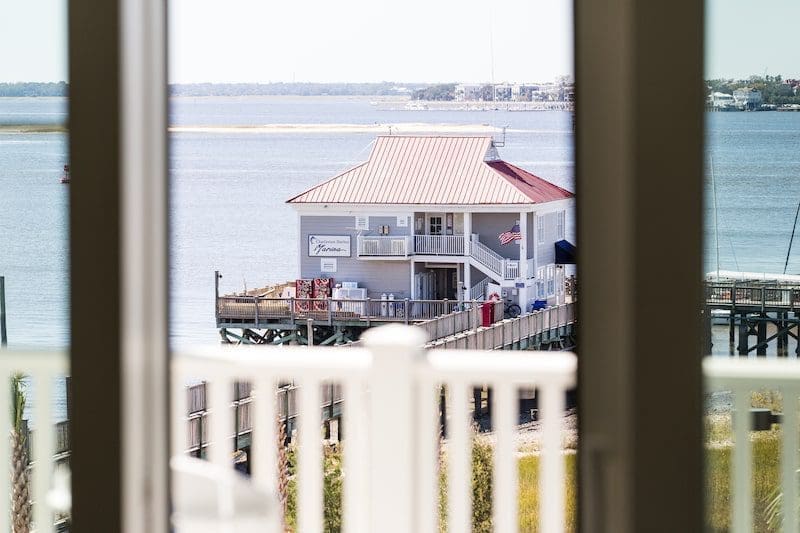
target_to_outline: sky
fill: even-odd
[[[172,83],[211,82],[259,82],[284,81],[349,82],[387,81],[428,82],[545,81],[572,74],[572,0],[405,0],[399,4],[372,0],[306,0],[302,1],[248,0],[170,0],[169,75]],[[800,49],[796,42],[796,26],[800,16],[800,3],[796,0],[765,0],[754,14],[752,0],[707,0],[706,35],[706,77],[742,78],[754,74],[781,74],[785,77],[800,77]],[[66,0],[0,0],[0,82],[65,80],[67,76],[66,31]]]

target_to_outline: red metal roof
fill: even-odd
[[[511,164],[498,160],[490,136],[379,136],[367,161],[288,200],[292,204],[336,203],[355,204],[478,205],[528,204],[547,202],[574,197],[572,193]]]

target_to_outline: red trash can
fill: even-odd
[[[485,302],[481,307],[482,317],[482,321],[481,326],[486,327],[491,326],[493,322],[494,308],[495,302],[491,301],[489,302]]]

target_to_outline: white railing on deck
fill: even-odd
[[[797,479],[798,463],[798,399],[800,395],[800,365],[796,360],[782,359],[708,358],[703,361],[703,370],[708,390],[730,390],[734,396],[733,426],[734,430],[734,443],[731,472],[732,504],[731,533],[748,533],[753,530],[752,447],[749,436],[751,425],[751,392],[764,389],[777,390],[783,392],[783,406],[781,468],[781,481],[783,524],[781,531],[798,533]]]
[[[469,296],[471,300],[485,300],[486,296],[486,289],[491,278],[486,277],[480,281],[472,287],[470,289],[470,294]]]
[[[464,235],[414,235],[414,252],[418,255],[464,255]]]
[[[496,435],[493,490],[494,531],[516,532],[518,487],[515,430],[517,419],[517,392],[520,387],[537,387],[543,432],[540,474],[540,531],[564,531],[565,468],[561,451],[561,421],[565,405],[565,391],[575,385],[576,357],[568,352],[541,353],[534,357],[520,351],[493,353],[460,350],[423,352],[424,335],[417,329],[397,325],[374,329],[365,334],[365,347],[333,352],[325,348],[220,347],[173,356],[172,438],[174,455],[184,455],[186,412],[184,385],[190,378],[210,381],[210,461],[231,469],[232,431],[231,393],[236,379],[254,382],[254,425],[251,452],[254,485],[274,491],[277,480],[276,441],[274,423],[276,382],[289,378],[300,384],[297,479],[298,501],[298,532],[320,532],[323,526],[323,474],[320,432],[319,385],[334,381],[344,385],[344,496],[343,525],[346,532],[421,533],[438,531],[438,390],[445,383],[449,391],[447,503],[449,531],[462,532],[471,531],[471,445],[468,401],[470,388],[481,383],[494,387],[493,418]],[[264,531],[278,531],[278,516],[272,524],[264,524]]]
[[[411,237],[405,236],[358,236],[357,241],[358,256],[394,256],[405,257],[409,255],[410,249],[409,242]]]
[[[23,374],[32,387],[33,395],[24,415],[26,419],[35,418],[35,427],[31,435],[31,456],[32,468],[31,483],[32,491],[31,496],[34,528],[38,532],[55,532],[55,512],[48,500],[48,493],[55,488],[53,483],[55,466],[54,457],[56,450],[56,430],[53,420],[53,393],[57,379],[68,374],[68,359],[66,353],[0,350],[0,383],[4,384],[0,389],[0,433],[0,458],[5,464],[0,470],[0,494],[11,495],[11,488],[9,471],[11,463],[11,449],[9,435],[12,429],[10,416],[12,395],[10,389],[10,378],[16,374]],[[10,531],[10,498],[6,497],[0,509],[0,531]]]

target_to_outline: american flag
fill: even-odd
[[[519,225],[515,224],[510,231],[506,231],[499,234],[500,245],[505,245],[511,242],[511,241],[518,240],[522,238]]]

